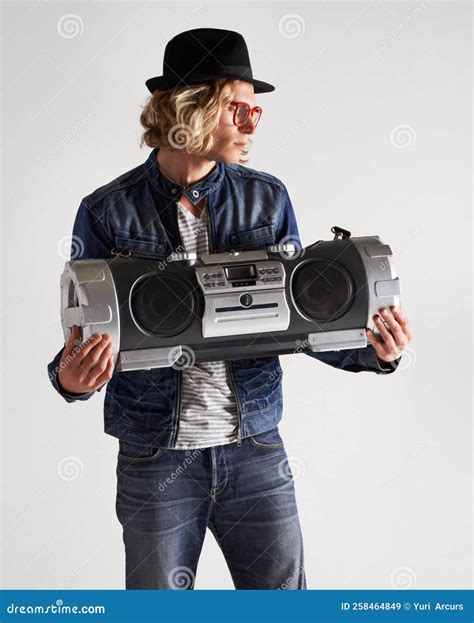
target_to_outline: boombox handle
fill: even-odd
[[[349,239],[351,236],[351,232],[342,228],[337,226],[333,226],[330,231],[335,234],[334,239]]]

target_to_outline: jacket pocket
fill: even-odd
[[[161,259],[166,256],[166,248],[164,240],[162,238],[141,234],[136,237],[132,235],[127,235],[117,231],[115,238],[115,246],[112,252],[115,255],[128,256]]]
[[[260,249],[275,242],[275,225],[269,225],[267,226],[259,227],[252,229],[233,233],[230,238],[231,248],[244,250],[245,249]]]

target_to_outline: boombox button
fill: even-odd
[[[209,279],[210,277],[211,276],[207,273],[204,273],[203,278],[205,279]]]
[[[247,307],[251,305],[253,301],[253,300],[250,294],[246,293],[247,294],[242,294],[240,298],[240,303],[245,307]]]
[[[278,273],[279,269],[277,268],[273,268],[273,273]]]

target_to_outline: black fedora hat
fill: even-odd
[[[234,31],[212,28],[199,28],[180,33],[172,38],[166,45],[163,62],[163,75],[148,79],[145,84],[151,93],[157,90],[163,90],[170,89],[176,86],[187,86],[221,78],[236,79],[251,82],[254,86],[254,93],[272,92],[275,88],[273,85],[253,78],[247,46],[242,35]]]

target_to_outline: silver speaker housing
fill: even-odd
[[[108,333],[112,339],[112,355],[115,363],[119,354],[120,336],[120,323],[118,301],[116,290],[112,274],[106,261],[98,259],[67,261],[60,279],[61,319],[65,343],[69,340],[71,326],[75,324],[81,328],[81,343],[85,342],[93,333]]]

